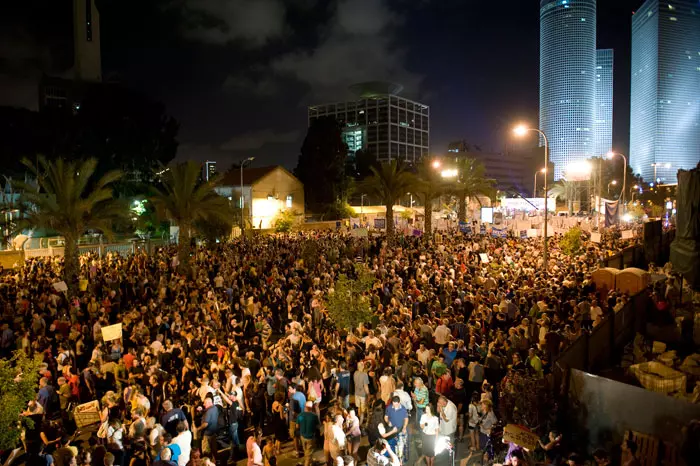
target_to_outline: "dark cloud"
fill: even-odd
[[[228,89],[265,96],[269,96],[282,89],[280,81],[291,79],[305,86],[307,94],[304,99],[342,99],[349,85],[363,81],[378,80],[398,81],[410,90],[417,91],[423,77],[409,70],[406,64],[406,52],[399,44],[400,27],[404,18],[403,13],[393,9],[389,0],[334,0],[330,9],[332,13],[327,22],[315,26],[317,38],[313,46],[296,48],[275,54],[264,62],[248,69],[239,70],[228,78],[225,85]],[[310,6],[314,0],[306,0]]]
[[[259,149],[269,144],[281,144],[295,142],[299,138],[300,132],[296,130],[281,132],[271,129],[265,129],[237,135],[221,145],[221,149],[227,151],[241,151]]]
[[[285,30],[285,15],[286,9],[283,0],[185,0],[185,10],[187,21],[185,32],[187,37],[204,43],[215,44],[226,44],[235,42],[246,47],[260,47],[272,40],[280,37]]]

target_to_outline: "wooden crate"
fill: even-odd
[[[80,428],[100,423],[100,406],[97,400],[92,401],[79,405],[75,408],[73,413],[75,422],[77,427]]]
[[[627,431],[625,435],[625,441],[630,440],[634,441],[637,445],[637,457],[641,465],[642,466],[657,466],[659,462],[659,452],[660,442],[658,438],[642,433],[631,431]]]

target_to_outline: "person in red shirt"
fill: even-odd
[[[129,371],[133,368],[133,363],[136,358],[135,352],[134,348],[130,348],[127,354],[124,355],[123,358],[126,370]]]

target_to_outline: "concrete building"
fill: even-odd
[[[611,49],[600,49],[596,51],[596,61],[595,88],[596,92],[595,107],[595,118],[594,127],[595,145],[594,156],[598,157],[602,155],[606,154],[612,150],[613,97],[613,91],[614,51]]]
[[[560,179],[570,163],[587,159],[595,155],[595,132],[596,68],[596,0],[540,0],[540,107],[539,128],[548,136],[551,160],[554,164],[554,179]]]
[[[89,86],[102,82],[101,55],[100,24],[99,12],[95,4],[95,0],[73,0],[74,61],[72,78],[49,76],[43,76],[39,84],[39,107],[41,111],[49,109],[75,112],[79,109],[81,100],[86,93]]]
[[[308,106],[308,126],[318,117],[333,116],[342,127],[343,138],[348,147],[348,157],[354,157],[355,153],[361,149],[370,153],[380,162],[398,160],[413,163],[429,153],[430,121],[429,106],[397,95],[403,87],[393,83],[373,82],[359,84],[351,88],[358,94],[358,99],[349,101]]]
[[[278,214],[285,210],[290,210],[295,212],[303,218],[304,212],[304,193],[303,184],[287,170],[280,166],[269,166],[256,168],[243,168],[243,215],[249,225],[256,229],[266,229],[274,227],[274,221]],[[235,168],[230,170],[224,175],[220,184],[216,189],[217,193],[232,200],[240,199],[241,187],[240,169]]]
[[[202,166],[202,177],[205,181],[209,181],[212,178],[217,174],[217,161],[206,161]]]
[[[700,161],[700,4],[695,0],[673,0],[669,1],[647,0],[632,16],[631,94],[630,123],[630,163],[635,173],[640,173],[646,182],[652,182],[657,177],[661,183],[675,183],[678,168],[691,169]]]

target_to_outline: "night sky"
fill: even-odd
[[[255,165],[281,164],[293,169],[306,131],[306,105],[343,100],[351,83],[372,80],[390,80],[405,85],[403,95],[431,106],[431,150],[442,154],[451,140],[465,139],[486,149],[502,150],[511,142],[509,130],[518,120],[537,124],[539,56],[539,0],[173,0],[98,0],[101,18],[103,76],[118,81],[166,103],[167,111],[181,122],[178,159],[215,160],[225,167],[246,156],[256,156]],[[22,2],[4,2],[0,12],[0,104],[37,109],[37,82],[42,73],[69,76],[72,63],[72,0],[26,0]],[[643,0],[599,0],[598,5],[598,48],[615,48],[614,149],[627,154],[629,139],[629,77],[631,13]]]

